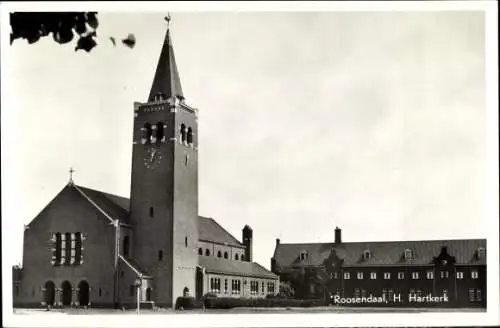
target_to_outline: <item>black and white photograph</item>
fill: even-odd
[[[170,326],[241,327],[498,325],[499,321],[498,60],[496,2],[351,2],[203,2],[1,3],[1,157],[3,308],[5,326]]]

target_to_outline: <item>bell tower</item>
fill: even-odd
[[[182,90],[168,27],[147,102],[134,104],[134,120],[130,206],[130,223],[134,226],[132,258],[147,274],[153,277],[151,300],[160,306],[174,306],[177,298],[187,292],[194,296],[197,261],[196,245],[198,238],[198,140],[197,109],[187,106]]]

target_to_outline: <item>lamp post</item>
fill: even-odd
[[[142,282],[140,278],[138,277],[135,281],[135,285],[137,289],[137,315],[141,314],[140,313],[140,296],[141,286]]]

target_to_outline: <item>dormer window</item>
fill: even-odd
[[[404,252],[404,256],[405,260],[413,260],[415,256],[413,255],[415,255],[413,250],[406,248]]]
[[[363,255],[362,256],[364,261],[370,260],[371,258],[371,251],[368,249],[367,249],[363,251]]]
[[[300,254],[300,260],[303,261],[307,259],[308,259],[309,254],[305,251],[301,251]]]
[[[479,247],[477,250],[477,260],[485,259],[486,255],[486,249],[483,247]]]

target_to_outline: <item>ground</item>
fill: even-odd
[[[469,308],[452,309],[428,308],[416,308],[412,309],[404,308],[386,308],[346,307],[342,308],[338,307],[313,307],[309,308],[236,308],[228,310],[199,310],[179,311],[167,310],[163,309],[159,310],[140,310],[141,315],[149,315],[199,313],[212,313],[216,314],[227,313],[232,313],[236,314],[251,313],[354,313],[361,312],[365,313],[384,312],[412,313],[419,312],[485,312],[487,309]],[[49,311],[41,309],[14,309],[15,314],[31,315],[32,314],[39,315],[43,314],[52,315],[62,314],[67,315],[79,315],[83,314],[88,315],[105,315],[109,314],[130,315],[136,315],[136,310],[129,310],[91,309],[63,309],[65,310],[56,309]]]

